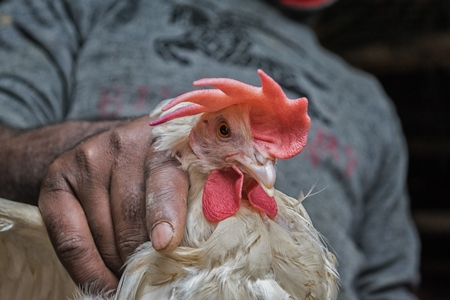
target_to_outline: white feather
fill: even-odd
[[[300,213],[287,206],[286,202],[296,201],[277,191],[276,196],[278,204],[284,208],[273,221],[243,205],[235,215],[219,222],[209,237],[198,246],[196,237],[192,247],[183,246],[168,254],[162,255],[153,250],[150,243],[146,244],[130,259],[117,295],[117,299],[162,299],[337,299],[337,274],[334,266],[335,261],[323,245],[319,235],[308,221]],[[280,219],[287,220],[282,223],[289,228],[285,228],[276,222]],[[138,289],[130,290],[129,286],[138,286]],[[187,237],[183,244],[191,241]],[[205,218],[199,215],[200,219]]]
[[[50,242],[38,208],[33,206],[0,199],[0,299],[16,300],[37,300],[66,299],[75,293],[76,287],[65,270],[59,262]]]

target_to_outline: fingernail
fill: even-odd
[[[173,237],[174,233],[172,225],[167,222],[163,221],[161,222],[156,224],[153,228],[151,234],[151,238],[152,244],[155,250],[159,250],[163,249],[169,244]]]

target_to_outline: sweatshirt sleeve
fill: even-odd
[[[95,24],[95,16],[100,14],[87,1],[16,0],[12,1],[2,1],[0,7],[0,123],[19,128],[28,128],[56,122],[63,120],[70,104],[71,94],[76,83],[73,79],[74,70],[78,53],[82,47],[84,39]],[[96,1],[101,4],[108,1]]]
[[[373,159],[379,163],[373,170],[373,181],[366,191],[364,212],[360,219],[356,242],[364,256],[365,261],[357,280],[356,287],[360,292],[361,298],[369,300],[384,299],[400,300],[405,299],[416,299],[413,292],[419,282],[419,253],[420,249],[418,236],[411,217],[406,183],[408,159],[406,145],[399,121],[394,109],[390,109],[385,116],[383,124],[379,124],[385,139],[380,141],[378,154]]]

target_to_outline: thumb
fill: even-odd
[[[184,234],[186,219],[186,207],[189,184],[187,173],[181,169],[178,161],[162,152],[150,152],[146,160],[145,176],[146,186],[146,220],[151,242],[155,250],[162,252],[169,252],[176,248],[179,244]]]

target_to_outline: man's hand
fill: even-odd
[[[98,290],[115,289],[122,271],[122,267],[128,256],[141,244],[151,239],[156,250],[169,251],[175,248],[181,240],[184,231],[186,216],[186,201],[188,190],[188,177],[179,167],[178,162],[159,153],[153,153],[151,145],[152,138],[148,117],[143,117],[93,136],[60,156],[50,166],[42,182],[39,200],[39,206],[51,240],[59,258],[73,279],[78,284],[92,286]]]

